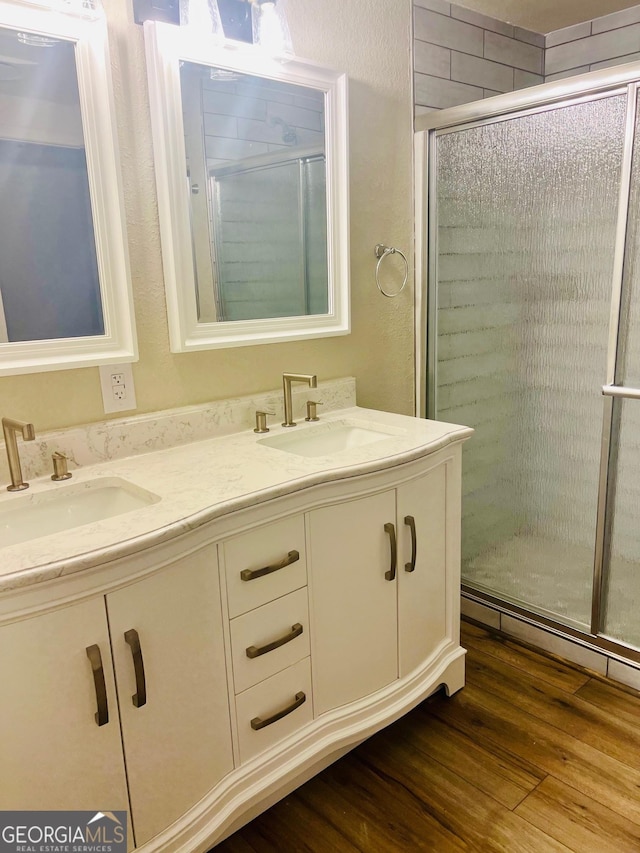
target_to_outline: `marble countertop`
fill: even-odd
[[[223,515],[324,482],[382,470],[417,459],[472,434],[471,428],[356,407],[329,412],[317,423],[299,423],[294,433],[338,427],[344,422],[365,427],[387,429],[391,434],[373,442],[324,456],[302,456],[260,443],[266,437],[247,430],[149,453],[87,466],[74,471],[72,480],[54,484],[48,476],[32,481],[28,492],[0,494],[0,529],[3,511],[46,500],[46,494],[72,488],[79,490],[91,488],[98,478],[119,478],[160,498],[155,503],[107,519],[0,548],[0,593],[76,572],[139,551],[172,538]],[[293,433],[292,429],[271,426],[269,437]]]

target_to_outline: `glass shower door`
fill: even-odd
[[[618,200],[624,147],[626,95],[618,94],[477,123],[436,133],[430,214],[437,221],[435,275],[437,286],[436,336],[437,367],[429,414],[437,419],[474,426],[476,434],[465,446],[463,493],[463,582],[470,586],[585,631],[590,628],[603,402],[601,391],[605,381]]]
[[[611,448],[608,481],[607,520],[605,536],[603,583],[602,632],[609,638],[640,650],[640,451],[640,140],[640,107],[636,101],[636,121],[631,173],[617,354],[615,383],[606,390],[614,395]]]
[[[616,420],[619,425],[619,443],[614,484],[610,491],[610,508],[611,512],[610,537],[607,552],[608,570],[605,574],[604,589],[604,616],[603,633],[609,638],[640,649],[640,544],[638,534],[640,495],[640,400],[616,400],[615,405],[618,410]]]

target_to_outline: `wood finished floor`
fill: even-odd
[[[216,847],[214,853],[336,853],[400,851],[539,853],[570,851],[577,853],[640,853],[640,695],[470,624],[463,624],[462,641],[467,650],[467,687],[450,699],[439,693],[360,746]]]

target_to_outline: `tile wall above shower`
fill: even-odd
[[[454,106],[533,85],[543,83],[544,37],[539,34],[504,23],[500,21],[442,0],[414,0],[414,95],[416,115],[436,109]]]
[[[545,67],[546,80],[550,81],[640,60],[640,5],[570,27],[550,33],[546,36]]]
[[[640,60],[640,5],[543,35],[498,20],[443,0],[414,0],[414,111],[416,116],[435,109],[447,108],[550,81],[626,63]]]

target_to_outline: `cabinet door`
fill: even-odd
[[[3,734],[0,749],[0,810],[128,810],[127,790],[104,599],[93,599],[0,628],[0,682],[2,693],[0,705],[0,730]],[[97,697],[92,668],[86,649],[94,645],[99,649],[103,669],[108,720],[101,726],[96,721]]]
[[[398,595],[399,641],[399,669],[401,678],[426,661],[436,650],[446,637],[446,463],[442,463],[423,476],[400,487],[397,492],[399,537]],[[412,572],[412,544],[415,549],[415,567]],[[413,538],[410,519],[414,519],[415,533]]]
[[[132,811],[137,845],[143,844],[195,804],[233,767],[216,548],[212,545],[150,577],[108,595],[107,603],[120,707]],[[141,678],[134,666],[135,637],[127,632],[137,631],[144,671],[146,702],[140,703]]]
[[[319,714],[363,697],[397,679],[397,583],[386,579],[385,574],[390,568],[390,536],[385,530],[385,524],[396,524],[395,492],[391,490],[377,495],[312,511],[309,515],[312,589],[312,661],[315,711]]]

